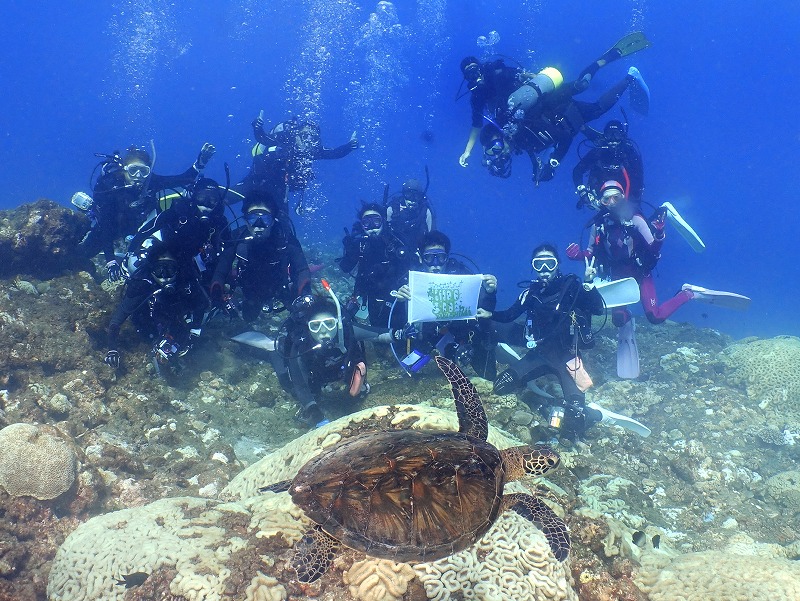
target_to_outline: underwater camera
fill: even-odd
[[[421,353],[417,350],[413,350],[401,360],[402,364],[409,372],[416,373],[430,361],[431,357],[430,355]]]

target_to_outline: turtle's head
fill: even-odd
[[[538,445],[527,445],[505,449],[501,453],[506,471],[508,481],[516,480],[528,475],[539,476],[558,466],[560,462],[560,456],[550,446],[537,444]]]

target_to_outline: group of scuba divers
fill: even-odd
[[[534,248],[530,262],[536,276],[509,309],[496,311],[497,278],[484,273],[475,318],[408,324],[409,271],[445,274],[481,273],[467,257],[452,252],[450,239],[436,228],[426,180],[408,179],[396,195],[385,188],[383,202],[362,203],[344,239],[340,270],[355,277],[352,293],[341,300],[326,281],[312,286],[312,272],[290,218],[289,199],[299,197],[295,212],[302,213],[302,195],[313,176],[314,160],[342,158],[360,146],[355,132],[345,144],[332,149],[322,146],[318,124],[294,118],[265,131],[263,112],[254,121],[253,164],[243,180],[231,186],[227,165],[225,186],[202,175],[216,148],[204,143],[193,165],[180,175],[164,176],[153,173],[155,151],[132,147],[124,154],[104,155],[92,196],[77,192],[72,202],[89,214],[93,225],[80,245],[87,257],[104,254],[108,280],[125,282],[123,297],[110,320],[105,364],[120,369],[119,330],[127,318],[150,344],[156,369],[175,366],[196,344],[205,323],[219,314],[242,319],[247,328],[233,340],[266,350],[280,383],[299,405],[298,418],[311,427],[326,423],[321,394],[328,384],[341,382],[351,398],[368,395],[366,342],[387,345],[409,376],[421,371],[434,353],[441,354],[493,382],[495,394],[514,394],[528,387],[536,392],[534,403],[548,425],[574,441],[596,422],[616,424],[646,437],[651,430],[634,419],[585,401],[585,392],[592,384],[580,354],[594,344],[593,318],[612,310],[612,322],[619,328],[618,375],[631,379],[639,375],[633,318],[625,306],[641,299],[648,321],[658,324],[691,299],[745,309],[749,298],[687,284],[670,300],[658,305],[652,277],[669,220],[697,250],[703,242],[668,202],[663,204],[648,221],[641,212],[644,181],[641,155],[622,121],[610,120],[601,133],[586,125],[609,110],[627,88],[636,89],[634,106],[646,113],[650,93],[635,67],[595,104],[574,100],[601,67],[650,45],[642,33],[628,35],[569,83],[551,66],[533,75],[500,60],[484,63],[473,57],[464,58],[460,68],[471,93],[472,131],[459,163],[464,167],[477,140],[483,145],[484,164],[494,176],[509,177],[512,154],[526,151],[532,159],[535,183],[551,179],[577,134],[584,133],[591,147],[573,170],[579,206],[595,210],[587,248],[570,243],[565,255],[584,264],[583,277],[562,272],[558,248],[546,242]],[[277,336],[268,337],[252,328],[258,320],[287,311]],[[557,376],[563,397],[558,399],[538,388],[534,381],[545,374]],[[129,242],[125,255],[115,253],[115,242],[123,238]],[[510,345],[528,349],[522,357]],[[509,366],[498,375],[498,362]],[[240,213],[230,208],[241,201]]]

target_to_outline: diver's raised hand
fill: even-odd
[[[199,172],[203,170],[216,152],[215,146],[207,142],[203,144],[200,150],[197,158],[194,165],[195,170]]]
[[[588,283],[593,281],[597,274],[597,269],[595,266],[595,260],[596,258],[592,255],[591,260],[587,257],[584,257],[585,265],[584,281]]]
[[[468,167],[468,161],[470,154],[470,152],[466,151],[459,157],[459,162],[460,166],[464,167]]]
[[[349,147],[354,150],[354,149],[358,149],[360,145],[357,136],[357,132],[355,131],[354,130],[348,142]]]

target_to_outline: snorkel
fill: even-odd
[[[344,343],[344,337],[341,306],[337,296],[332,289],[328,281],[322,278],[321,282],[322,286],[331,297],[335,305],[337,313],[337,325],[338,347],[343,354],[347,351]]]

